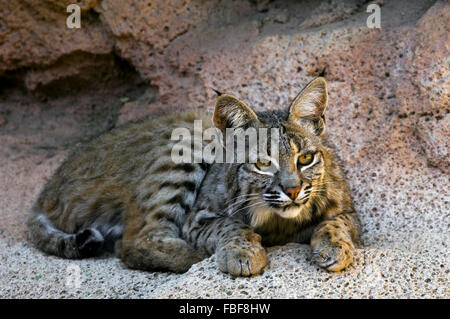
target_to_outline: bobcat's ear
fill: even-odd
[[[321,135],[325,130],[325,121],[324,114],[327,104],[328,99],[327,86],[325,79],[321,77],[319,77],[309,83],[297,96],[289,107],[289,116],[288,120],[294,123],[311,128],[316,135]]]
[[[233,128],[244,127],[248,126],[252,122],[258,119],[254,111],[243,102],[233,96],[226,94],[221,94],[217,99],[215,104],[215,108],[213,117],[213,121],[216,127],[225,132],[226,128]]]

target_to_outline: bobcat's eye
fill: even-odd
[[[271,165],[271,161],[263,162],[259,160],[255,163],[255,164],[257,168],[261,170],[267,168]]]
[[[308,154],[301,155],[299,156],[297,161],[299,166],[305,166],[311,164],[314,158],[314,154],[310,153],[306,153]]]

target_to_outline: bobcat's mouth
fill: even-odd
[[[265,202],[272,208],[283,210],[290,209],[290,208],[299,207],[307,203],[309,199],[309,196],[304,196],[304,197],[300,199],[296,199],[295,201],[289,200],[291,201],[283,201],[285,202],[269,200],[265,199]]]
[[[264,192],[262,197],[267,206],[271,209],[271,211],[284,218],[294,218],[298,216],[302,210],[302,206],[306,204],[309,200],[311,193],[311,186],[305,186],[299,193],[295,199],[292,198],[282,191],[275,191],[271,190]]]
[[[281,217],[286,218],[293,218],[297,216],[300,212],[300,208],[308,202],[309,198],[309,196],[305,196],[305,197],[299,200],[293,201],[280,202],[268,201],[266,200],[267,205],[277,214]]]

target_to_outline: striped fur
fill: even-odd
[[[324,79],[317,79],[306,87],[287,110],[255,113],[244,103],[229,95],[222,95],[217,99],[213,121],[204,112],[194,111],[162,115],[116,129],[76,148],[63,163],[43,189],[32,210],[28,222],[31,240],[43,251],[66,258],[80,258],[98,255],[105,250],[114,251],[128,267],[147,270],[168,270],[181,273],[206,256],[216,253],[218,265],[221,270],[237,276],[246,276],[259,273],[266,265],[267,259],[263,245],[275,245],[290,242],[310,242],[314,258],[319,265],[331,271],[340,271],[352,262],[354,248],[358,241],[358,224],[347,184],[336,159],[324,138],[325,123],[324,114],[327,101],[326,85]],[[185,127],[193,133],[193,122],[200,119],[205,130],[213,125],[223,130],[228,127],[278,128],[280,137],[279,160],[273,173],[264,173],[255,163],[232,164],[174,163],[171,158],[172,146],[171,133],[174,128]],[[299,156],[307,153],[313,154],[310,164],[301,166],[298,161]]]
[[[199,187],[207,171],[203,164],[175,164],[171,159],[171,150],[174,143],[171,139],[171,127],[187,127],[193,132],[194,120],[202,119],[205,127],[212,124],[210,117],[194,111],[185,113],[165,115],[119,128],[97,138],[85,145],[80,146],[73,151],[45,187],[34,206],[28,222],[32,241],[45,252],[67,258],[79,258],[87,256],[78,247],[84,243],[83,236],[86,229],[96,230],[97,240],[104,243],[97,248],[115,247],[110,243],[122,238],[118,254],[129,267],[143,269],[167,269],[178,272],[187,270],[192,263],[199,261],[201,257],[179,235],[179,228],[184,222],[186,213],[193,207]],[[91,252],[88,256],[99,252]]]

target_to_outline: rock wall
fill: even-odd
[[[128,105],[121,113],[118,124],[147,114],[156,108],[176,107],[181,108],[192,107],[211,108],[214,94],[211,88],[237,95],[257,109],[285,107],[303,86],[323,69],[330,84],[330,103],[329,112],[330,128],[342,138],[346,155],[377,148],[370,143],[387,145],[388,151],[397,151],[406,135],[412,137],[429,164],[449,173],[449,53],[448,22],[450,18],[450,5],[444,1],[380,1],[382,29],[369,29],[366,25],[366,1],[174,1],[146,1],[84,0],[78,2],[81,8],[81,29],[68,29],[65,24],[68,14],[65,9],[71,1],[47,0],[3,1],[0,7],[0,75],[19,74],[27,90],[38,91],[50,87],[70,86],[74,77],[79,82],[102,81],[115,72],[114,56],[127,60],[145,81],[158,89],[158,100],[142,110],[142,105]]]

